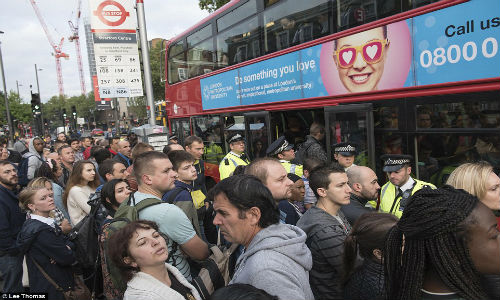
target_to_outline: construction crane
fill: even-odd
[[[81,13],[81,0],[78,0],[75,23],[74,22],[74,25],[72,21],[68,21],[70,28],[72,32],[72,35],[68,38],[70,42],[74,42],[77,56],[77,60],[80,79],[81,93],[82,95],[86,95],[85,79],[84,78],[82,60],[80,45],[79,38],[79,25]]]
[[[53,55],[56,61],[56,67],[58,83],[59,91],[59,95],[62,96],[64,95],[63,81],[61,65],[60,59],[63,58],[68,59],[69,55],[63,52],[62,51],[62,47],[64,40],[63,36],[57,46],[54,41],[42,16],[39,9],[34,0],[30,0],[30,1],[39,20],[50,44],[54,51]]]

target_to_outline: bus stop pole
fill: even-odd
[[[150,112],[149,117],[149,124],[153,126],[155,123],[154,102],[151,71],[149,55],[149,46],[147,38],[146,25],[145,15],[144,10],[144,0],[136,0],[136,6],[140,37],[142,58],[144,71],[145,88],[146,90],[147,104],[149,107]]]

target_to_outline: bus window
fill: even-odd
[[[295,0],[289,0],[287,1],[268,1],[270,6],[264,12],[264,42],[265,52],[269,53],[287,48],[287,47],[309,41],[332,33],[331,26],[331,10],[328,9],[328,0],[313,0],[309,1]]]
[[[193,47],[188,50],[188,74],[189,78],[208,73],[214,70],[213,55],[213,39],[209,39]]]
[[[260,56],[260,41],[259,37],[260,33],[260,29],[258,25],[258,17],[253,17],[244,21],[238,25],[232,27],[222,32],[218,33],[217,38],[217,58],[218,66],[220,69],[229,65],[236,64]]]
[[[169,47],[168,68],[168,80],[170,84],[173,84],[187,79],[187,64],[185,56],[185,51],[183,50],[184,44],[183,39],[175,44]]]
[[[233,10],[221,17],[217,21],[217,31],[222,31],[227,28],[254,14],[257,13],[257,1],[251,0]]]
[[[232,116],[228,116],[224,117],[224,130],[223,141],[226,145],[226,148],[229,153],[230,149],[228,144],[227,146],[227,139],[230,135],[238,133],[239,134],[243,136],[245,136],[245,127],[244,116],[240,115],[230,115]]]
[[[222,160],[225,154],[224,144],[222,140],[222,134],[220,121],[220,117],[215,115],[209,116],[198,116],[192,118],[193,128],[194,134],[202,139],[204,143],[204,149],[203,160],[208,163],[216,164],[218,165]]]

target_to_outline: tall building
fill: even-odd
[[[93,83],[93,77],[97,75],[96,68],[94,50],[93,42],[93,38],[91,30],[91,26],[88,19],[84,19],[84,27],[86,39],[87,52],[88,56],[89,67],[90,75],[90,82]]]

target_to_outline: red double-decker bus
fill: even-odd
[[[252,159],[263,156],[268,145],[282,134],[295,146],[302,142],[314,122],[324,125],[325,133],[324,145],[329,157],[333,158],[332,145],[344,140],[358,144],[357,164],[370,166],[381,173],[380,155],[387,153],[413,154],[415,177],[441,185],[458,164],[468,161],[485,160],[498,167],[500,160],[500,56],[498,48],[500,36],[500,2],[496,0],[310,0],[233,0],[168,43],[166,54],[166,108],[170,130],[182,139],[192,134],[202,137],[205,142],[206,161],[217,165],[228,148],[224,138],[233,131],[246,135],[247,153]]]

